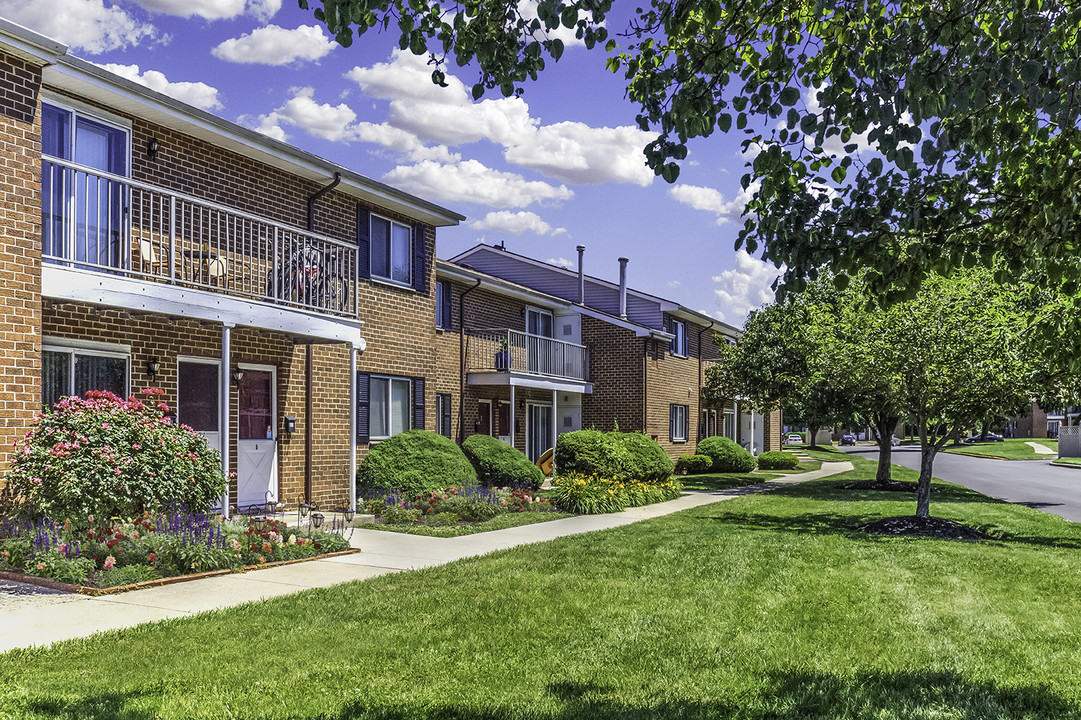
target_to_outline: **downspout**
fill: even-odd
[[[459,324],[460,346],[460,370],[459,415],[459,446],[463,443],[465,438],[464,411],[465,379],[466,364],[465,355],[464,304],[465,296],[478,288],[482,284],[482,279],[477,279],[476,284],[461,293],[459,300]],[[514,407],[511,408],[512,442],[513,446]]]
[[[306,373],[305,392],[305,441],[304,488],[305,502],[310,504],[312,500],[313,452],[314,431],[313,412],[313,393],[314,352],[312,344],[309,340],[306,345],[305,369]],[[339,184],[341,180],[341,172],[335,172],[333,181],[308,197],[307,204],[307,222],[306,227],[309,232],[314,232],[314,213],[316,201]]]
[[[711,321],[710,325],[699,331],[698,336],[698,395],[697,399],[698,411],[698,422],[699,426],[698,435],[698,440],[703,439],[702,418],[705,412],[703,408],[701,398],[703,365],[702,334],[708,330],[713,329],[713,324]]]
[[[642,409],[642,431],[648,435],[648,371],[650,352],[650,346],[652,342],[652,338],[648,336],[644,339],[643,372]]]

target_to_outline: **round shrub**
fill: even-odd
[[[559,435],[555,453],[556,473],[561,476],[574,474],[595,475],[619,481],[637,480],[644,481],[663,481],[670,477],[674,469],[674,464],[657,442],[643,433],[604,432],[593,430],[582,430]]]
[[[357,476],[358,484],[365,487],[396,490],[413,494],[456,486],[472,486],[477,484],[477,473],[461,449],[452,440],[434,432],[417,429],[398,434],[380,442],[371,448],[358,469]]]
[[[781,451],[769,451],[761,454],[757,459],[759,469],[767,470],[788,470],[796,468],[799,462],[797,457],[792,453]]]
[[[694,475],[705,473],[709,471],[712,466],[713,462],[711,457],[699,454],[680,456],[675,463],[675,470],[677,474]]]
[[[90,515],[100,518],[133,516],[145,510],[177,505],[200,512],[223,495],[226,484],[219,453],[208,445],[204,438],[186,425],[174,425],[167,416],[169,408],[164,402],[144,403],[134,397],[124,400],[109,392],[91,390],[85,399],[69,396],[38,416],[38,424],[18,443],[6,481],[19,515],[34,517],[44,516],[57,521],[71,520],[76,525],[86,524]],[[159,389],[143,391],[151,397],[163,394]]]
[[[482,484],[490,486],[512,486],[529,487],[534,490],[539,489],[544,480],[544,474],[524,453],[494,437],[481,434],[474,434],[465,439],[461,449],[472,463]]]
[[[714,436],[700,441],[697,446],[697,454],[709,456],[712,462],[710,470],[714,472],[743,473],[753,470],[756,462],[750,452],[736,444],[733,440],[722,436]]]

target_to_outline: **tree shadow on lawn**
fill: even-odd
[[[622,702],[623,688],[587,682],[559,681],[549,684],[546,690],[551,708],[521,706],[505,707],[464,707],[460,704],[434,703],[425,698],[388,705],[349,701],[337,712],[271,716],[283,720],[415,720],[422,717],[446,720],[673,720],[740,717],[749,720],[819,720],[839,718],[855,720],[880,718],[885,710],[895,720],[922,720],[933,717],[953,717],[968,720],[998,720],[1002,718],[1054,718],[1058,720],[1081,720],[1081,706],[1046,685],[1002,685],[972,680],[957,672],[924,670],[891,672],[865,670],[842,675],[825,672],[768,672],[757,687],[739,693],[738,701],[720,700],[705,701],[673,700],[644,704]],[[148,720],[161,717],[153,701],[158,692],[141,691],[82,696],[65,701],[32,701],[20,709],[32,716],[94,720]],[[232,718],[268,718],[263,708],[231,702]],[[657,694],[669,685],[664,678],[655,678]],[[631,692],[650,695],[651,689],[634,687]],[[324,689],[311,687],[312,696],[322,695]]]
[[[912,539],[937,541],[972,542],[945,538],[911,537],[882,534],[860,530],[865,524],[882,519],[882,515],[843,514],[839,513],[801,513],[789,515],[774,515],[762,513],[733,511],[715,515],[699,516],[702,520],[717,521],[729,526],[743,529],[818,535],[840,535],[848,539],[866,542],[886,542],[901,539]],[[980,540],[979,544],[1005,547],[1011,545],[1025,545],[1065,549],[1081,549],[1081,537],[1053,537],[1015,533],[1004,530],[998,526],[988,523],[973,524],[957,521],[988,536],[987,540]]]

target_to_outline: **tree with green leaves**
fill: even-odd
[[[518,93],[565,50],[556,30],[572,30],[588,48],[604,48],[603,62],[627,81],[627,99],[638,107],[638,125],[658,135],[644,150],[648,166],[672,183],[693,139],[734,130],[745,133],[745,146],[755,153],[742,185],[755,190],[740,241],[752,252],[762,245],[764,258],[786,266],[785,286],[799,290],[827,267],[840,278],[869,266],[868,288],[890,299],[913,298],[924,277],[978,265],[995,266],[999,281],[1034,273],[1047,285],[1077,296],[1081,257],[1078,248],[1081,175],[1081,4],[1050,0],[900,0],[831,0],[821,3],[800,3],[652,0],[617,20],[611,0],[469,0],[445,4],[429,0],[322,0],[315,14],[344,46],[372,29],[396,33],[399,47],[431,58],[433,81],[442,85],[448,65],[475,68],[474,98],[495,87],[505,95]],[[1081,312],[1067,320],[1081,326]]]

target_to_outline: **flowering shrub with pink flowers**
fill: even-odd
[[[160,400],[161,389],[145,389],[146,403],[134,397],[125,400],[109,392],[91,391],[86,398],[68,397],[39,415],[37,424],[17,443],[12,467],[5,477],[11,504],[7,512],[25,518],[44,518],[129,517],[172,504],[203,511],[224,492],[226,481],[221,469],[219,453],[208,445],[205,439],[188,426],[174,424],[168,416],[169,407]]]

